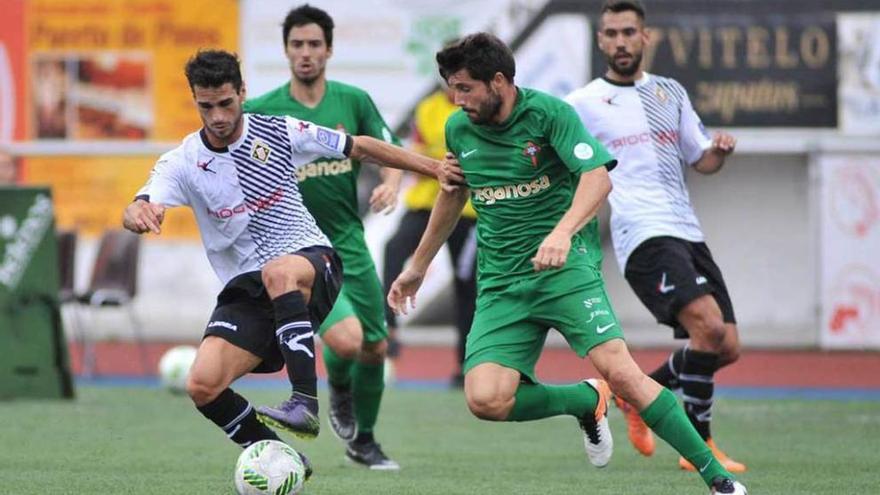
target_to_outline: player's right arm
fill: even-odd
[[[183,161],[177,157],[183,154],[175,150],[164,155],[158,160],[145,184],[138,192],[133,202],[127,206],[123,213],[123,228],[139,234],[150,232],[161,234],[161,225],[164,220],[165,211],[168,206],[175,206],[189,204],[184,189],[183,171],[180,165]]]
[[[123,218],[123,227],[138,234],[149,232],[157,234],[161,234],[161,225],[164,219],[165,206],[157,203],[151,203],[143,199],[137,199],[128,205],[124,211]]]
[[[431,262],[453,231],[469,196],[469,189],[465,187],[460,187],[455,190],[441,190],[433,207],[427,227],[407,269],[402,272],[393,283],[387,297],[388,305],[398,314],[407,314],[410,306],[415,308],[416,294],[424,278],[426,272]]]

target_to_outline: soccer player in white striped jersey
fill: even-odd
[[[645,28],[645,10],[637,0],[609,0],[601,7],[597,41],[608,62],[608,72],[565,98],[576,110],[588,131],[602,142],[620,163],[610,175],[614,187],[610,195],[612,238],[618,264],[636,294],[660,323],[673,327],[675,338],[690,339],[687,345],[673,353],[650,377],[670,389],[681,388],[689,419],[725,467],[732,472],[744,472],[747,467],[724,454],[713,442],[710,430],[715,371],[738,360],[740,347],[734,311],[720,270],[711,257],[687,191],[684,174],[688,166],[703,174],[716,173],[737,144],[732,136],[723,132],[708,136],[685,91],[677,81],[645,72],[642,68],[642,53],[650,38]],[[617,404],[626,413],[632,443],[643,455],[651,455],[655,449],[652,434],[633,407],[618,399]],[[679,462],[681,469],[695,469],[682,457]]]
[[[245,90],[236,55],[222,51],[199,51],[186,65],[186,75],[204,127],[186,137],[181,145],[159,158],[146,184],[124,212],[123,225],[134,233],[160,233],[166,207],[189,206],[194,212],[210,264],[225,285],[207,327],[187,383],[187,391],[200,413],[223,429],[231,440],[244,447],[263,439],[279,439],[265,423],[307,438],[317,436],[319,429],[313,332],[332,308],[342,282],[341,261],[303,203],[294,171],[321,156],[362,159],[433,176],[439,162],[367,136],[353,136],[290,117],[275,117],[243,113]],[[233,381],[250,372],[274,372],[286,365],[293,389],[292,397],[280,406],[255,408],[229,387]]]

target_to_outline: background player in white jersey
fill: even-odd
[[[659,322],[675,328],[675,338],[689,338],[689,344],[675,352],[650,376],[670,389],[682,388],[686,411],[692,423],[725,467],[732,472],[742,472],[747,468],[722,453],[711,438],[710,425],[714,390],[713,375],[720,368],[736,361],[741,350],[732,304],[718,266],[713,261],[689,198],[684,175],[687,165],[704,174],[717,172],[734,149],[736,139],[722,131],[709,138],[683,87],[674,80],[647,73],[642,68],[642,53],[650,38],[644,26],[645,10],[638,1],[608,1],[602,6],[596,39],[609,64],[605,76],[570,94],[566,100],[574,106],[587,129],[615,155],[621,165],[611,174],[613,189],[610,195],[612,237],[618,263],[634,291]],[[643,455],[653,454],[654,439],[634,408],[618,400],[628,419],[630,439]],[[694,469],[683,457],[679,465],[684,469]]]
[[[366,136],[355,137],[293,118],[243,114],[245,91],[237,58],[229,52],[208,50],[197,53],[186,65],[186,74],[204,128],[186,137],[181,145],[161,157],[134,202],[126,208],[122,224],[135,233],[160,233],[166,207],[188,206],[193,209],[211,266],[224,283],[187,382],[187,391],[200,412],[224,430],[230,439],[242,446],[278,436],[259,421],[308,437],[317,436],[318,425],[313,330],[330,311],[341,285],[342,267],[339,258],[303,203],[295,178],[295,169],[321,156],[367,158],[381,163],[431,175],[438,162]],[[260,408],[256,413],[248,401],[228,388],[233,381],[249,372],[275,372],[286,365],[295,392],[278,408]]]

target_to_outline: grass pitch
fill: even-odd
[[[343,457],[343,447],[323,420],[321,437],[310,443],[285,438],[312,458],[317,473],[306,486],[307,494],[654,494],[659,495],[704,494],[708,492],[696,475],[677,470],[677,455],[663,443],[652,458],[642,458],[629,446],[621,413],[613,409],[611,419],[616,442],[612,463],[601,471],[590,466],[582,449],[582,437],[573,418],[563,417],[522,424],[487,423],[469,416],[461,392],[388,389],[376,434],[386,453],[402,464],[400,473],[372,472],[349,464]],[[233,468],[240,450],[191,406],[189,399],[154,388],[94,387],[79,387],[76,401],[0,401],[0,493],[16,495],[52,493],[84,494],[233,494]],[[875,493],[880,483],[877,443],[880,438],[880,402],[855,402],[721,399],[716,402],[714,430],[721,446],[751,470],[741,477],[752,494],[812,494]],[[255,404],[277,403],[284,398],[284,389],[251,389],[243,387],[238,390]]]

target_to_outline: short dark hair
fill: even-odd
[[[447,45],[435,55],[440,74],[445,80],[451,75],[465,68],[472,78],[487,83],[499,72],[510,82],[513,83],[515,72],[515,62],[513,54],[509,47],[497,37],[489,33],[479,32],[464,37]]]
[[[600,16],[608,12],[615,13],[619,13],[629,11],[635,12],[638,18],[644,22],[646,13],[644,7],[639,0],[606,0],[603,5],[600,11]]]
[[[332,18],[326,11],[308,4],[303,4],[289,11],[283,23],[283,42],[286,46],[289,34],[292,28],[314,23],[322,29],[327,47],[332,47],[333,39],[333,30],[335,26]]]
[[[239,60],[236,54],[221,50],[200,50],[189,59],[185,67],[186,76],[192,91],[197,86],[208,88],[217,88],[231,82],[237,93],[243,86]]]

